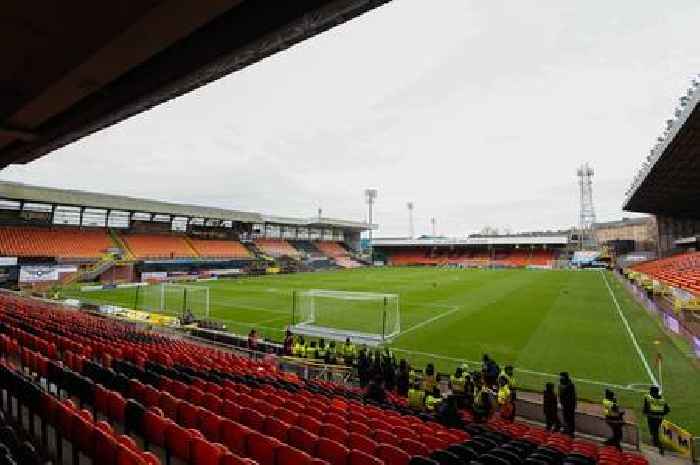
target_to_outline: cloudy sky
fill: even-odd
[[[408,234],[406,201],[415,202],[416,233],[429,233],[429,217],[437,217],[438,234],[463,235],[489,225],[518,231],[567,227],[578,222],[576,166],[587,161],[595,168],[594,199],[599,221],[620,218],[624,190],[695,73],[700,72],[700,3],[696,0],[641,1],[637,0],[544,1],[396,0],[390,4],[198,90],[57,151],[33,163],[0,170],[1,179],[58,187],[74,188],[294,216],[313,216],[320,205],[325,216],[364,220],[363,189],[371,186],[380,190],[375,213],[382,237]]]

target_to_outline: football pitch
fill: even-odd
[[[457,365],[466,362],[476,367],[483,353],[487,353],[502,366],[509,363],[514,365],[519,384],[528,389],[540,391],[546,381],[556,382],[559,371],[568,371],[575,379],[579,397],[599,402],[606,386],[616,391],[623,405],[636,410],[638,419],[643,394],[650,384],[659,381],[657,354],[661,355],[664,393],[672,408],[669,419],[697,434],[700,429],[700,373],[686,343],[664,333],[660,324],[635,302],[611,273],[594,271],[502,270],[410,268],[377,268],[255,277],[204,282],[193,285],[210,287],[210,317],[223,321],[229,330],[244,334],[254,327],[266,338],[280,340],[291,319],[293,291],[312,289],[399,294],[401,333],[390,344],[397,355],[420,368],[432,361],[441,372],[452,372]],[[84,301],[114,304],[132,308],[141,304],[134,288],[81,292],[74,295]],[[359,327],[368,314],[343,312],[344,321],[357,318]]]

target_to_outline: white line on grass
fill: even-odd
[[[461,308],[457,306],[453,306],[450,310],[444,312],[414,325],[406,329],[401,331],[398,337],[399,338],[406,334],[422,327],[440,319],[450,315],[461,309]]]
[[[639,392],[646,392],[646,389],[636,389],[635,386],[647,386],[643,383],[637,383],[625,385],[614,384],[607,382],[594,380],[583,378],[572,377],[573,380],[582,383],[610,387],[617,389]],[[393,352],[401,352],[411,354],[420,355],[435,359],[442,359],[456,362],[460,362],[475,365],[480,365],[480,362],[431,353],[397,348],[392,347]],[[521,372],[545,377],[558,378],[558,374],[544,372],[518,367],[516,367],[516,370]]]
[[[601,275],[616,308],[619,316],[622,321],[644,367],[652,384],[658,386],[658,382],[655,377],[640,347],[628,321],[624,315],[618,302],[609,284],[604,271],[600,271]]]

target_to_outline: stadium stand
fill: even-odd
[[[221,240],[212,240],[190,239],[190,243],[192,247],[200,257],[207,258],[249,258],[253,255],[244,245],[237,241]]]
[[[348,465],[523,464],[584,464],[647,465],[643,456],[546,431],[541,427],[493,419],[487,424],[473,424],[465,414],[466,429],[453,429],[410,413],[400,399],[390,395],[390,402],[380,405],[365,404],[356,390],[324,381],[305,381],[276,370],[275,365],[143,330],[119,322],[72,311],[65,311],[45,303],[5,294],[0,295],[0,387],[9,404],[18,406],[9,413],[18,421],[24,408],[29,412],[30,424],[25,433],[57,457],[71,457],[78,464],[80,455],[104,465],[156,465],[161,463],[203,465]],[[0,443],[11,437],[4,427],[0,429]]]
[[[353,268],[362,267],[361,263],[351,258],[347,250],[339,243],[331,241],[320,241],[315,243],[315,247],[328,257],[332,259],[340,266],[344,268]]]
[[[124,234],[120,236],[134,257],[138,259],[164,259],[187,258],[193,258],[197,256],[195,252],[187,243],[184,238],[179,236],[152,234]]]
[[[60,259],[90,260],[99,259],[105,251],[113,245],[105,230],[82,230],[75,228],[55,229],[28,227],[0,227],[0,255],[24,257],[54,257]]]
[[[388,257],[391,264],[396,265],[444,265],[448,264],[470,266],[503,266],[522,267],[530,265],[543,266],[550,266],[556,256],[554,251],[546,250],[508,249],[495,251],[493,255],[487,250],[481,249],[471,250],[467,249],[447,250],[436,250],[426,247],[407,248],[395,249],[388,252]]]
[[[298,250],[293,247],[288,241],[281,239],[256,239],[254,242],[257,247],[264,253],[270,256],[275,257],[287,256],[296,257],[300,255]]]
[[[694,252],[676,255],[662,259],[640,263],[631,267],[635,271],[641,272],[672,286],[684,289],[700,295],[700,252]]]

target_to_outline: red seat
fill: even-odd
[[[420,440],[426,447],[432,451],[446,448],[450,444],[442,438],[438,437],[433,434],[429,435],[425,434],[422,435]]]
[[[414,431],[406,427],[396,426],[393,428],[393,432],[400,440],[405,438],[410,439],[418,439],[419,435]]]
[[[212,393],[206,393],[203,398],[202,405],[203,407],[212,412],[217,414],[221,413],[223,402],[220,397]]]
[[[94,432],[94,450],[93,463],[104,465],[116,465],[117,451],[119,446],[115,438],[110,434],[97,427]]]
[[[256,432],[253,432],[246,437],[246,450],[248,455],[261,465],[275,465],[275,451],[281,444],[277,440]]]
[[[100,384],[95,384],[95,399],[94,404],[95,410],[107,416],[109,415],[109,391],[105,387]]]
[[[178,399],[177,399],[167,392],[163,392],[160,397],[158,404],[162,410],[165,416],[173,420],[177,420],[178,405],[182,402]]]
[[[214,442],[218,442],[220,439],[220,430],[222,418],[218,415],[205,409],[200,409],[199,428],[207,439]]]
[[[364,423],[356,421],[349,421],[348,424],[348,430],[351,432],[360,433],[365,435],[370,436],[372,431],[370,427]]]
[[[300,415],[298,420],[297,425],[310,432],[314,434],[319,434],[321,426],[321,422],[307,415],[303,414]]]
[[[126,401],[122,395],[115,391],[109,391],[108,397],[109,401],[109,417],[114,421],[120,423],[124,423],[125,419],[125,413]]]
[[[210,442],[205,439],[198,438],[194,438],[191,443],[191,453],[192,463],[198,465],[219,465],[220,459],[223,454],[223,448],[221,445]]]
[[[405,438],[400,440],[399,447],[410,455],[418,455],[427,456],[430,452],[429,448],[422,443],[412,439]]]
[[[79,416],[73,418],[72,425],[73,430],[72,434],[73,440],[73,444],[80,450],[84,452],[88,456],[92,455],[94,443],[94,431],[95,429],[94,424]]]
[[[348,457],[348,449],[342,444],[327,438],[319,438],[316,445],[316,456],[327,461],[332,465],[346,465]]]
[[[351,450],[349,456],[348,465],[384,465],[383,461],[367,453],[357,450]]]
[[[145,407],[151,407],[159,405],[160,391],[156,390],[156,389],[149,385],[145,385],[143,390],[142,397],[142,402]]]
[[[348,445],[350,449],[360,450],[369,454],[374,454],[376,450],[377,444],[374,440],[367,436],[363,434],[357,433],[350,433],[348,436]]]
[[[267,435],[275,438],[283,442],[287,442],[287,434],[290,426],[286,423],[274,417],[268,417],[265,421],[263,428],[263,432]]]
[[[240,415],[241,407],[237,404],[229,400],[223,401],[222,410],[222,415],[227,418],[232,420],[239,421]]]
[[[186,428],[196,428],[198,424],[198,419],[200,415],[200,408],[188,402],[183,402],[178,405],[177,420],[178,424]]]
[[[322,424],[319,433],[319,437],[324,437],[333,440],[342,444],[346,444],[348,435],[347,431],[335,425],[331,424]]]
[[[117,465],[147,465],[146,461],[142,457],[140,453],[129,448],[125,446],[119,446],[117,450]]]
[[[315,447],[319,437],[298,426],[291,426],[288,431],[288,443],[294,447],[308,453],[313,455],[315,452]]]
[[[242,407],[240,415],[240,422],[245,425],[257,431],[261,431],[265,420],[264,416],[256,411],[246,407]]]
[[[276,461],[276,465],[309,465],[311,462],[311,457],[307,453],[286,445],[282,445],[277,448]]]
[[[143,452],[141,455],[147,465],[161,465],[161,463],[157,456],[151,452]]]
[[[166,449],[168,449],[172,455],[184,461],[189,461],[190,455],[190,444],[192,439],[190,431],[178,425],[173,424],[168,427],[165,432],[166,445]]]
[[[246,459],[242,458],[237,455],[230,453],[232,452],[227,452],[222,455],[220,459],[219,465],[250,465],[251,462]]]
[[[185,398],[187,401],[195,405],[202,405],[203,398],[205,393],[200,389],[191,385]]]
[[[288,409],[284,408],[280,408],[275,411],[275,416],[282,421],[290,425],[296,425],[299,418],[299,414]]]
[[[392,433],[382,430],[376,430],[374,436],[374,440],[378,443],[394,445],[398,445],[398,438]]]
[[[390,445],[386,444],[379,444],[377,448],[377,456],[386,463],[384,465],[407,465],[410,459],[410,457],[407,453],[395,446]]]
[[[149,410],[145,412],[143,419],[144,431],[145,440],[160,447],[165,447],[165,432],[169,425],[173,424],[171,420],[165,418],[159,415],[154,410]]]
[[[332,413],[326,415],[323,418],[323,422],[327,424],[331,424],[337,426],[346,430],[348,421],[346,418],[341,416],[337,414]]]
[[[243,425],[237,423],[231,420],[225,419],[221,423],[221,440],[231,451],[238,454],[245,455],[246,451],[246,439],[248,435],[252,433],[252,430]]]

